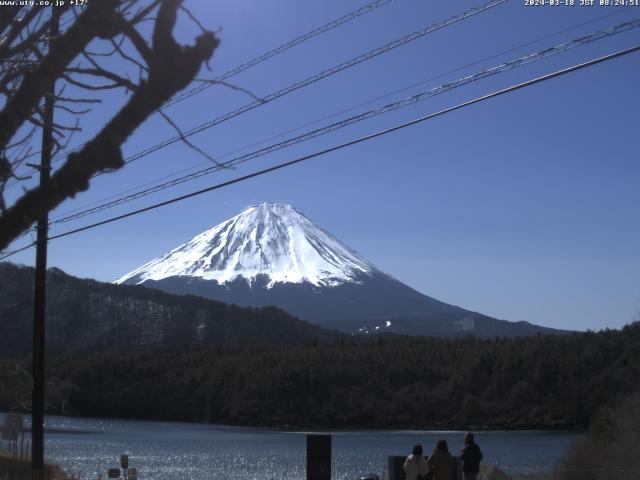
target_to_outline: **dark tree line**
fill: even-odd
[[[144,353],[105,353],[86,358],[59,358],[49,363],[52,386],[52,405],[63,400],[69,413],[89,416],[200,421],[233,424],[288,426],[411,427],[584,428],[598,408],[637,389],[640,376],[640,323],[634,323],[619,331],[592,332],[561,337],[543,336],[506,340],[407,338],[381,338],[371,343],[341,342],[300,346],[259,346],[231,349],[219,347],[188,347]],[[15,400],[11,393],[27,388],[28,376],[16,374],[16,361],[2,363],[0,406],[7,410]]]

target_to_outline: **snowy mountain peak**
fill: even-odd
[[[269,277],[268,288],[277,283],[297,283],[308,282],[317,286],[334,286],[348,282],[355,282],[360,275],[373,273],[378,271],[373,265],[310,220],[291,205],[267,202],[249,207],[234,217],[198,235],[186,243],[153,260],[118,279],[115,283],[139,284],[147,280],[159,280],[173,276],[189,276],[226,283],[241,277],[252,283],[259,274]]]

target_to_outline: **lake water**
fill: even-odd
[[[306,432],[285,432],[266,429],[246,428],[185,423],[151,422],[91,419],[63,417],[46,417],[46,428],[54,431],[45,435],[45,454],[48,460],[59,465],[70,473],[81,474],[83,478],[96,479],[98,475],[118,466],[120,453],[130,454],[130,467],[137,467],[139,480],[214,479],[242,480],[257,479],[297,480],[305,478],[306,446]],[[415,443],[421,443],[428,453],[439,438],[447,439],[451,453],[458,452],[462,445],[463,432],[409,431],[385,431],[332,431],[332,479],[351,480],[367,473],[381,473],[387,469],[387,456],[408,454]],[[477,440],[484,453],[483,463],[493,464],[510,473],[530,473],[550,471],[572,442],[581,436],[575,433],[532,431],[509,432],[496,431],[477,433]]]

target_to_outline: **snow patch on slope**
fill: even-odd
[[[151,261],[118,279],[115,283],[141,283],[147,280],[159,280],[173,276],[189,276],[226,283],[241,277],[252,283],[258,275],[265,275],[269,277],[268,288],[279,282],[288,283],[308,282],[316,286],[334,286],[342,283],[357,281],[357,277],[363,274],[371,274],[377,270],[373,265],[310,220],[290,205],[271,203],[249,207],[236,216],[198,235],[188,242]]]

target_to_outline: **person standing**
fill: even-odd
[[[422,446],[418,444],[413,447],[412,454],[408,456],[404,464],[404,469],[406,476],[406,480],[419,480],[425,478],[428,472],[428,467],[423,455],[423,450]]]
[[[427,461],[427,466],[429,467],[429,471],[433,473],[433,480],[451,480],[455,466],[453,457],[449,453],[447,444],[445,440],[439,440],[436,447]]]
[[[461,458],[463,466],[463,476],[464,480],[477,480],[479,469],[479,464],[483,457],[483,455],[479,447],[475,442],[473,433],[469,432],[465,434],[464,441],[464,446],[461,452]]]

